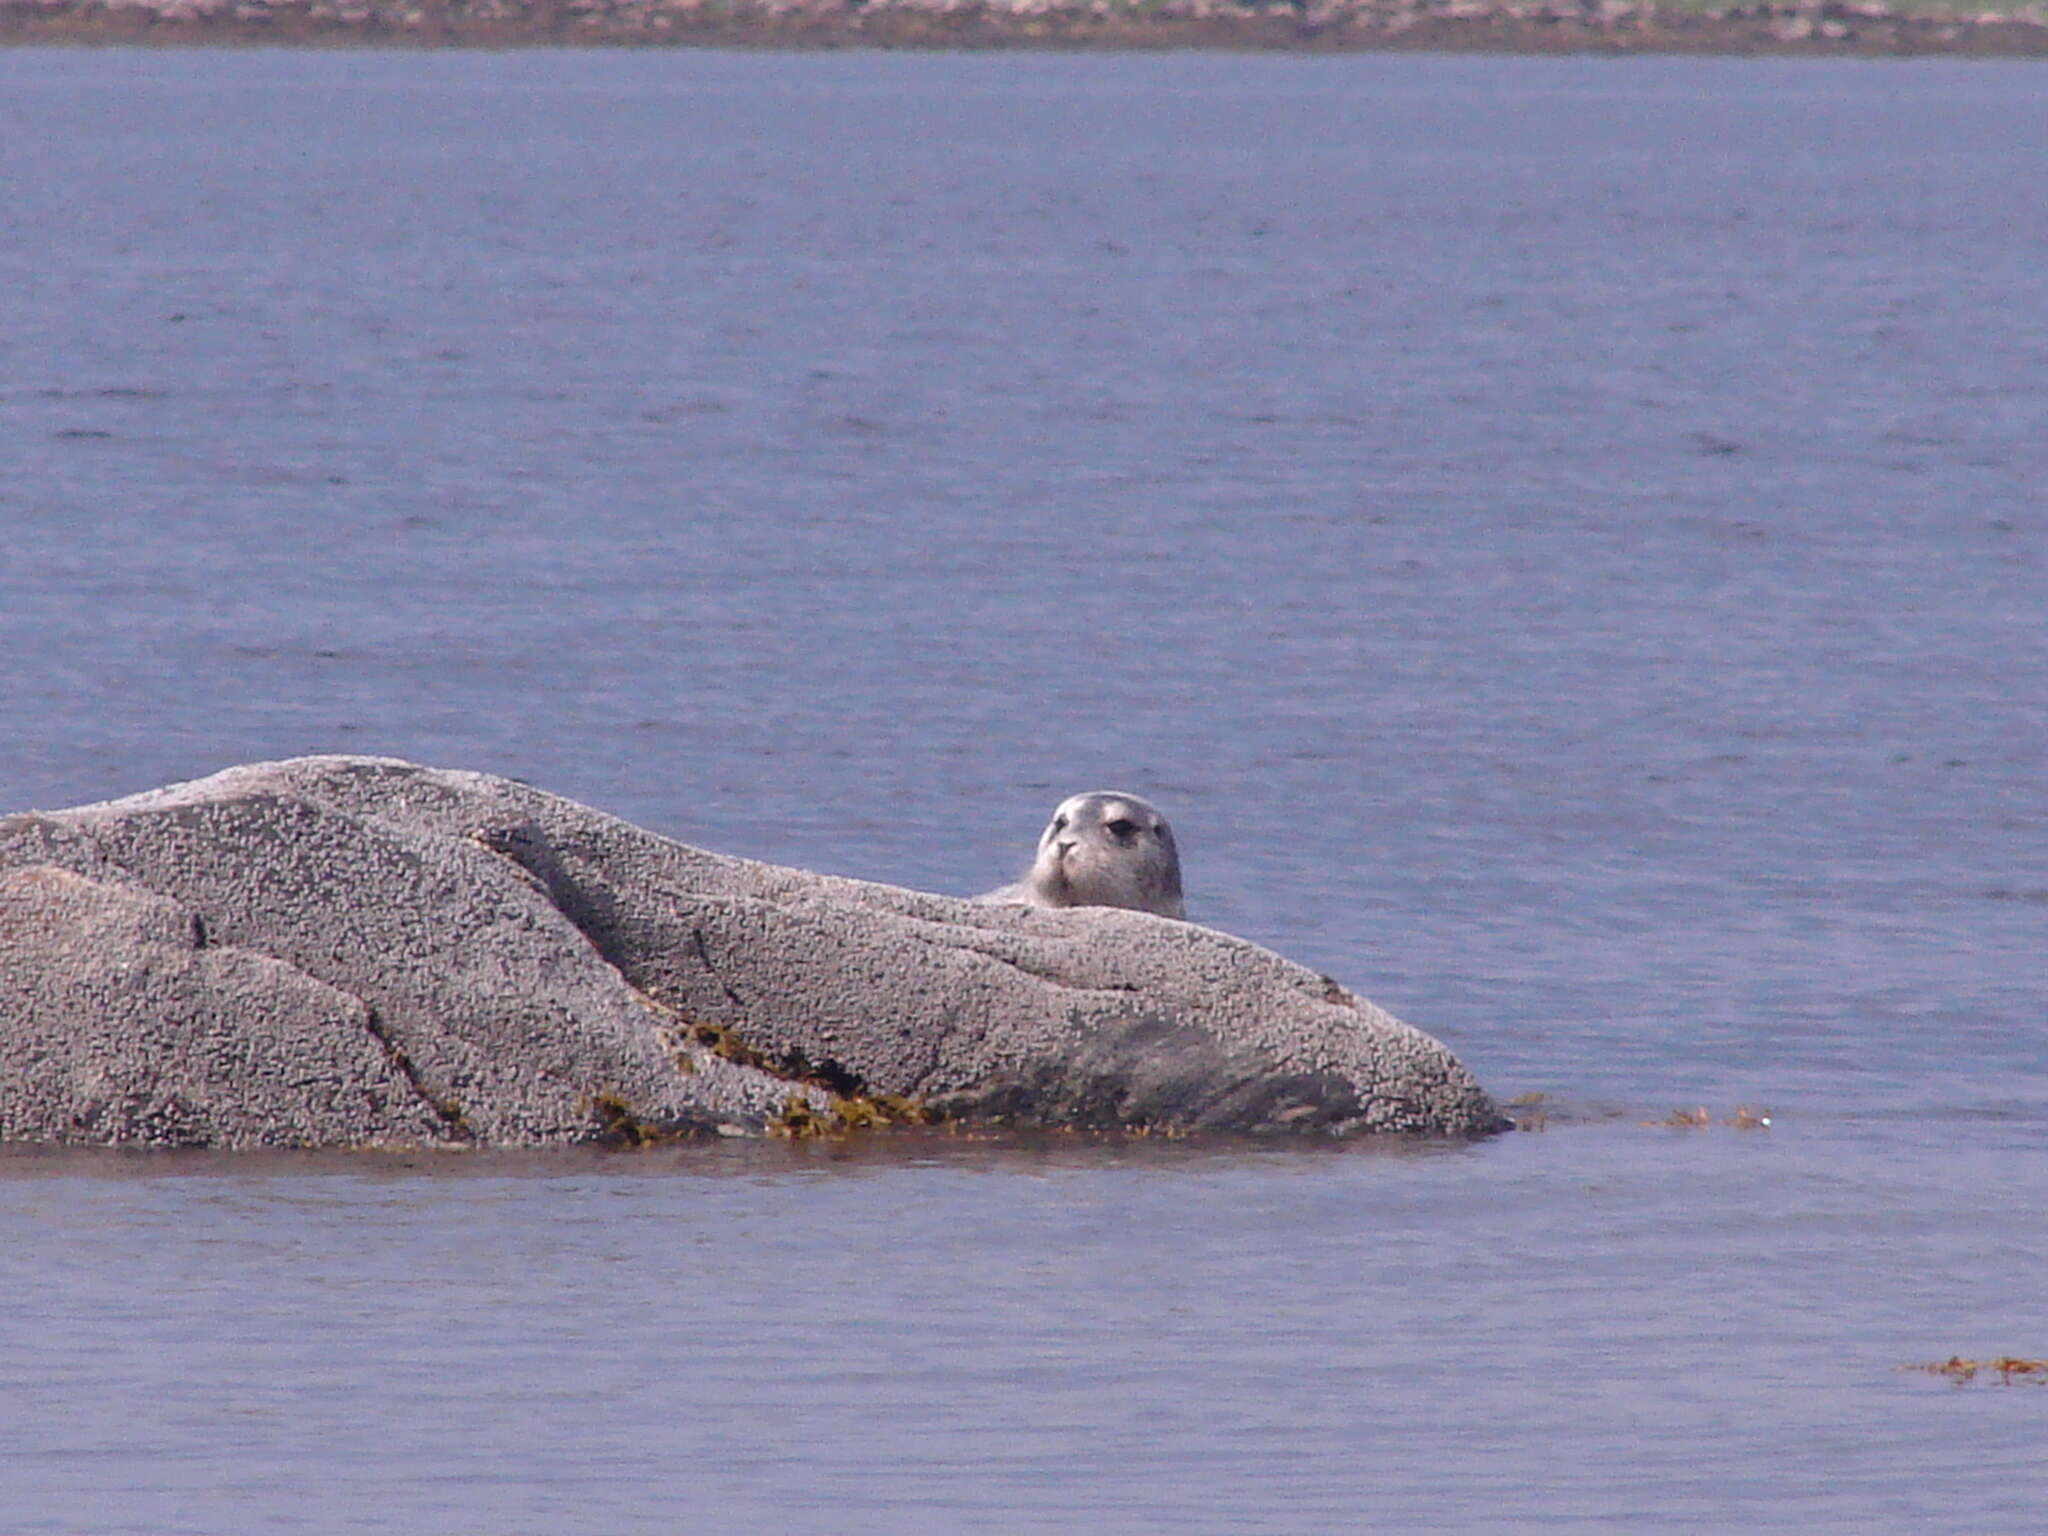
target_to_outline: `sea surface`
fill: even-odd
[[[718,850],[959,894],[1012,879],[1055,800],[1097,786],[1150,795],[1178,828],[1195,916],[1324,970],[1445,1041],[1535,1128],[1473,1146],[1319,1147],[934,1137],[537,1157],[0,1155],[0,1531],[15,1533],[1278,1532],[1447,1529],[2038,1531],[2048,1499],[2048,1387],[1900,1368],[2048,1351],[2048,80],[2035,63],[1512,58],[16,50],[0,67],[0,811],[80,804],[266,757],[361,751],[517,776]]]

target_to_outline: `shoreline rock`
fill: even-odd
[[[1649,0],[1082,0],[0,0],[0,44],[179,44],[415,47],[678,46],[802,49],[861,48],[1321,51],[1646,52],[1722,54],[2039,56],[2048,53],[2048,5],[1982,10],[1929,10],[1877,0],[1769,0],[1753,4],[1674,6]]]
[[[261,764],[103,804],[0,818],[0,1141],[145,1146],[531,1146],[833,1131],[935,1119],[975,1126],[1343,1138],[1377,1133],[1476,1138],[1507,1127],[1494,1103],[1443,1046],[1321,977],[1242,939],[1139,912],[1007,908],[757,863],[698,850],[515,781],[376,758],[320,757]]]

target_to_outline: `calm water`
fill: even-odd
[[[1449,1042],[1499,1094],[1552,1094],[1550,1129],[1467,1149],[1404,1151],[931,1143],[555,1159],[136,1160],[19,1154],[0,1159],[0,1528],[18,1532],[894,1530],[1313,1531],[1381,1526],[2032,1530],[2047,1492],[2048,1389],[1946,1385],[1895,1367],[1951,1355],[2048,1354],[2048,515],[2048,76],[2036,65],[1745,61],[19,52],[0,54],[0,808],[73,804],[268,756],[359,749],[517,775],[718,849],[959,893],[1010,878],[1055,798],[1101,784],[1152,794],[1177,822],[1196,915],[1331,972]],[[1770,1131],[1644,1127],[1689,1105],[1768,1109]]]

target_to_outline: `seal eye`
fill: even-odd
[[[1130,819],[1121,817],[1107,823],[1106,828],[1120,841],[1129,841],[1138,830],[1137,824]]]
[[[1055,817],[1051,826],[1052,831],[1057,832],[1065,830],[1068,824],[1068,818],[1063,814]]]

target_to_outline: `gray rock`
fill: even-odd
[[[699,851],[514,781],[375,758],[321,757],[250,766],[111,803],[0,819],[0,1139],[200,1145],[531,1145],[619,1136],[796,1130],[921,1114],[1025,1126],[1340,1135],[1381,1131],[1471,1137],[1503,1126],[1492,1103],[1445,1048],[1322,977],[1229,935],[1135,911],[995,907]]]
[[[0,1037],[0,1135],[7,1139],[213,1146],[441,1139],[443,1128],[382,1046],[365,1003],[276,960],[247,951],[205,947],[194,914],[148,891],[42,864],[0,873],[0,978],[4,978],[6,1030]]]

